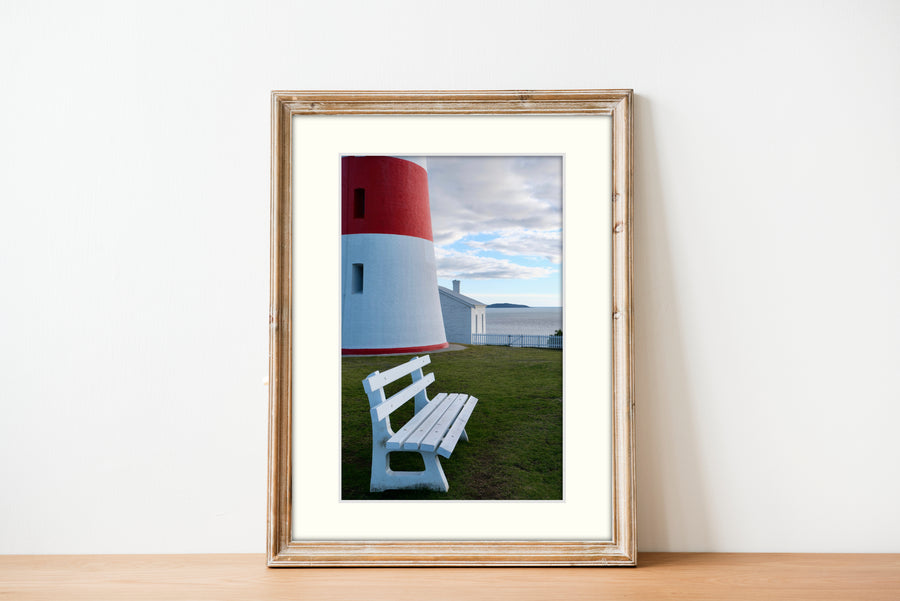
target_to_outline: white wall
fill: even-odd
[[[472,334],[475,330],[474,325],[473,311],[472,308],[453,299],[448,295],[441,293],[440,296],[441,310],[447,341],[467,344],[471,343]]]
[[[263,552],[265,533],[266,411],[270,89],[466,89],[634,87],[636,100],[636,244],[638,511],[641,550],[900,552],[900,438],[895,435],[900,414],[900,110],[900,2],[558,2],[458,0],[452,3],[385,2],[301,3],[3,2],[0,6],[0,522],[0,553]]]

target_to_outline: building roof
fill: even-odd
[[[462,294],[455,292],[451,289],[442,286],[438,286],[440,294],[444,296],[471,307],[486,306],[485,304]]]

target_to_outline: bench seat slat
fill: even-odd
[[[439,393],[421,410],[416,414],[385,443],[388,450],[397,450],[401,449],[408,436],[417,429],[419,425],[427,419],[440,405],[444,400],[447,395],[446,393]]]
[[[469,395],[459,394],[448,409],[434,425],[429,433],[422,441],[420,445],[420,450],[429,451],[433,451],[439,446],[441,441],[453,423],[463,406]]]
[[[421,442],[429,433],[436,423],[453,403],[459,395],[455,393],[446,395],[440,405],[414,430],[403,444],[403,450],[419,450]]]
[[[372,374],[365,379],[363,383],[366,392],[378,389],[430,363],[430,356],[426,355],[421,357],[417,357],[407,362],[383,372]]]
[[[435,378],[434,373],[427,373],[425,377],[409,385],[372,409],[379,421],[383,419],[430,384],[434,382]]]
[[[444,437],[438,449],[437,454],[443,457],[448,458],[453,451],[459,438],[464,430],[466,424],[478,400],[476,397],[471,395],[447,433]]]

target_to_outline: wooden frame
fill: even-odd
[[[395,92],[275,91],[272,96],[272,175],[271,218],[270,393],[268,479],[268,527],[267,550],[269,566],[489,566],[540,565],[563,566],[636,565],[633,438],[632,263],[632,116],[633,98],[631,90],[568,90],[564,91],[473,91],[457,92],[423,91]],[[612,457],[611,540],[292,540],[292,293],[292,124],[294,115],[553,115],[604,116],[612,119],[612,196],[610,206],[612,228],[611,371],[611,453]]]

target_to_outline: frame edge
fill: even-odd
[[[435,566],[633,566],[637,565],[634,440],[632,249],[633,195],[633,89],[614,90],[398,91],[272,91],[271,144],[269,366],[269,395],[267,529],[267,563],[268,567]],[[515,113],[606,114],[613,118],[613,375],[613,540],[607,541],[363,541],[345,542],[323,541],[296,542],[291,540],[291,475],[290,468],[291,398],[290,375],[291,355],[291,266],[290,127],[293,114],[506,114]]]

